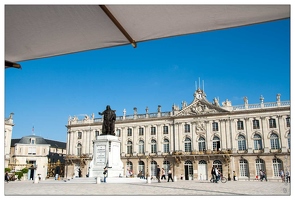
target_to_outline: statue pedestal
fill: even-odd
[[[93,159],[90,164],[89,175],[89,177],[99,177],[103,178],[103,172],[105,167],[107,166],[108,168],[108,176],[106,177],[118,177],[123,175],[123,164],[120,158],[120,142],[117,136],[109,135],[102,135],[97,137],[97,138],[98,139],[93,141]]]

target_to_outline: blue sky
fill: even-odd
[[[67,55],[21,62],[22,70],[11,68],[4,70],[4,101],[5,117],[9,117],[9,113],[14,112],[14,125],[12,138],[19,138],[32,134],[32,129],[34,125],[34,133],[47,139],[66,141],[67,132],[66,127],[68,117],[76,115],[80,119],[87,115],[94,113],[95,117],[100,117],[97,113],[104,110],[107,104],[116,112],[117,116],[123,115],[123,108],[127,111],[127,115],[133,114],[133,108],[137,107],[139,113],[145,113],[145,108],[149,106],[149,112],[156,112],[158,105],[162,105],[162,111],[171,111],[173,104],[181,106],[181,101],[192,102],[195,89],[195,83],[200,79],[203,83],[207,98],[211,103],[214,97],[219,98],[220,104],[227,99],[234,105],[243,105],[243,97],[247,96],[250,104],[259,103],[260,94],[264,96],[264,102],[275,102],[277,93],[281,94],[281,101],[290,100],[290,19],[241,27],[168,38],[139,43],[136,49],[129,45],[96,50]]]

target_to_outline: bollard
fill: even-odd
[[[151,177],[147,177],[147,183],[151,183]]]
[[[174,182],[177,182],[177,176],[174,176]]]
[[[34,178],[34,183],[38,183],[39,181],[38,182],[38,177],[36,175]]]

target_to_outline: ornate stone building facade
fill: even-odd
[[[290,170],[290,101],[281,101],[279,93],[275,102],[265,103],[262,95],[258,104],[248,104],[248,98],[244,97],[244,104],[239,106],[232,106],[231,102],[227,100],[220,105],[216,97],[211,104],[207,99],[204,91],[199,88],[195,91],[193,100],[189,105],[182,101],[182,108],[172,105],[172,112],[162,112],[159,105],[157,113],[149,113],[146,107],[146,114],[137,114],[137,108],[134,108],[134,114],[126,116],[126,112],[123,111],[123,116],[117,116],[116,123],[116,134],[121,142],[121,159],[124,165],[124,173],[129,169],[136,174],[143,170],[145,176],[155,176],[157,164],[167,172],[171,167],[174,176],[178,179],[182,176],[186,180],[209,180],[211,176],[211,168],[216,165],[226,178],[232,179],[234,170],[238,180],[253,180],[259,176],[259,169],[265,170],[269,180],[279,180],[279,169]],[[76,117],[70,117],[66,126],[68,131],[67,139],[66,173],[67,179],[76,176],[80,167],[84,178],[88,173],[89,165],[93,155],[93,140],[100,135],[102,127],[102,118],[95,118],[93,113],[91,117],[87,116],[81,120]]]

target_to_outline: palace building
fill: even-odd
[[[290,156],[290,101],[281,101],[278,93],[276,97],[276,101],[267,103],[260,96],[260,102],[256,104],[248,104],[248,100],[245,96],[243,105],[234,106],[227,100],[220,105],[216,97],[212,103],[207,100],[204,91],[199,88],[194,92],[194,100],[189,104],[182,102],[181,108],[173,104],[172,111],[162,113],[160,105],[156,113],[149,113],[147,108],[145,114],[138,114],[135,107],[133,115],[126,115],[125,111],[122,116],[117,116],[115,126],[116,134],[121,142],[120,153],[124,168],[124,177],[129,169],[136,175],[142,171],[146,177],[156,176],[156,166],[158,165],[166,170],[166,175],[170,168],[174,177],[178,179],[182,176],[184,180],[209,180],[211,176],[211,170],[215,165],[227,179],[232,180],[234,170],[238,180],[254,180],[258,178],[260,169],[265,170],[268,180],[280,180],[279,169],[290,170],[291,161]],[[102,133],[102,118],[95,118],[93,113],[91,117],[86,115],[84,119],[79,119],[75,116],[68,119],[67,130],[67,154],[65,158],[65,177],[70,178],[77,176],[78,169],[82,169],[82,177],[88,176],[90,164],[93,156],[93,141]]]

